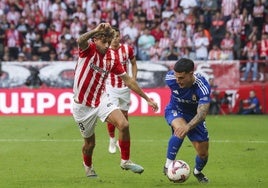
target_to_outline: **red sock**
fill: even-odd
[[[113,124],[109,123],[107,123],[107,127],[108,131],[110,137],[113,138],[115,137],[115,126]]]
[[[83,160],[85,165],[89,167],[91,167],[92,163],[92,156],[87,155],[83,154]]]
[[[119,144],[121,151],[121,159],[125,160],[129,160],[130,156],[130,143],[129,139],[128,141],[119,140]]]

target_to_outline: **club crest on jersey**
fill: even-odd
[[[192,95],[192,100],[195,101],[197,100],[197,98],[195,94]]]
[[[112,103],[108,103],[107,106],[108,107],[112,106]]]

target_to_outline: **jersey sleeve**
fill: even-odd
[[[134,49],[129,45],[128,44],[129,57],[130,60],[134,58],[135,54],[134,53]]]
[[[211,89],[209,84],[205,79],[204,77],[202,80],[203,81],[199,83],[198,86],[198,94],[199,100],[198,104],[205,104],[210,103],[210,101]]]
[[[92,54],[90,53],[93,53],[96,49],[95,43],[91,42],[88,44],[88,48],[84,50],[83,51],[80,47],[79,50],[79,57],[81,58],[85,58],[90,55]]]
[[[126,70],[125,72],[123,65],[120,63],[119,59],[116,59],[113,67],[111,70],[111,73],[115,74],[119,76],[126,74]]]

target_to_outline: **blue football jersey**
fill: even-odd
[[[210,103],[210,93],[211,91],[210,86],[208,82],[202,75],[198,74],[194,74],[195,80],[194,84],[189,88],[180,88],[180,87],[176,81],[176,77],[174,75],[174,71],[172,70],[167,73],[165,78],[166,84],[170,89],[171,92],[170,101],[167,106],[166,109],[170,109],[175,110],[178,112],[192,116],[196,115],[197,111],[197,108],[199,104],[203,104]]]

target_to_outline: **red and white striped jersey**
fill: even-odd
[[[112,49],[111,50],[116,54],[124,68],[124,70],[128,73],[129,66],[130,60],[134,58],[134,51],[132,47],[130,45],[126,44],[120,44],[120,47],[117,49],[116,50]],[[113,86],[111,87],[120,88],[126,87],[126,86],[120,77],[112,73],[108,75],[107,84]]]
[[[92,107],[96,107],[99,105],[101,96],[105,88],[106,79],[110,73],[112,73],[120,76],[126,74],[124,69],[115,53],[109,49],[104,56],[97,52],[95,43],[91,42],[86,50],[79,49],[79,56],[78,61],[75,68],[74,83],[73,89],[74,95],[74,100],[81,104]]]

